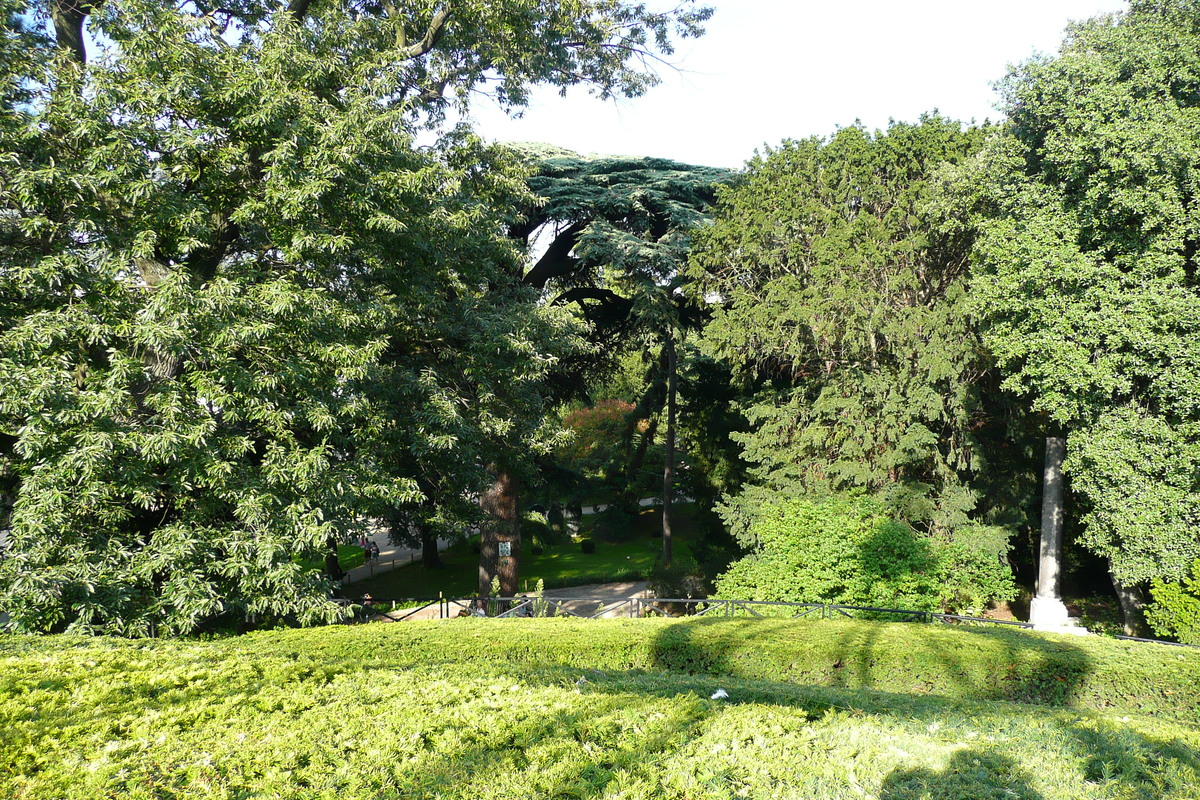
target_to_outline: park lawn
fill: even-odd
[[[540,579],[547,589],[608,582],[642,580],[647,578],[662,547],[661,536],[652,539],[652,534],[661,532],[661,510],[647,508],[636,517],[630,542],[608,542],[595,538],[596,515],[585,516],[581,525],[581,538],[591,538],[596,548],[594,553],[584,554],[578,541],[566,540],[548,549],[542,555],[533,555],[526,543],[520,573],[522,591],[533,591]],[[465,541],[448,549],[442,553],[443,569],[426,570],[417,562],[346,586],[343,593],[358,598],[366,593],[377,599],[425,598],[474,596],[478,590],[478,556]],[[694,504],[680,504],[673,539],[676,548],[684,547],[694,534],[694,523],[698,513]]]
[[[1128,798],[1191,800],[1200,796],[1200,651],[1104,640],[858,621],[462,619],[272,632],[205,642],[0,636],[0,796],[33,800],[188,798],[368,798],[648,800],[798,799],[1061,800]]]
[[[338,544],[338,551],[339,566],[344,571],[348,571],[365,563],[365,552],[361,546],[353,544]],[[307,568],[324,571],[325,564],[323,559],[307,560],[296,558],[295,562]]]

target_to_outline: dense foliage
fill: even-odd
[[[1060,53],[1020,65],[1003,84],[1004,106],[1010,119],[1004,136],[993,140],[979,161],[961,174],[961,190],[974,199],[980,231],[971,299],[983,320],[985,340],[1006,376],[1004,387],[1022,396],[1048,423],[1068,434],[1068,473],[1084,526],[1079,541],[1109,561],[1114,579],[1129,586],[1160,578],[1179,579],[1200,552],[1200,320],[1200,285],[1195,264],[1200,225],[1196,212],[1196,171],[1200,161],[1200,34],[1197,4],[1184,0],[1135,0],[1126,14],[1098,18],[1072,27]]]
[[[1154,603],[1147,612],[1149,625],[1161,636],[1171,636],[1184,643],[1200,645],[1200,559],[1192,565],[1190,573],[1181,581],[1155,580],[1152,585],[1151,590]]]
[[[1184,800],[1200,791],[1197,714],[1200,659],[1196,651],[1109,641],[1044,638],[1023,632],[961,630],[847,621],[464,621],[412,623],[259,634],[213,642],[7,637],[0,645],[0,794],[32,800],[106,796],[195,798],[250,797],[638,798],[936,797],[942,800],[1001,798],[1151,797]]]
[[[874,135],[857,126],[843,129],[828,140],[789,141],[750,162],[741,181],[721,192],[716,222],[698,234],[691,267],[703,296],[718,306],[704,333],[704,348],[728,362],[739,380],[751,430],[734,436],[754,468],[751,480],[728,498],[723,512],[735,535],[748,548],[762,548],[723,591],[776,597],[823,596],[821,586],[853,602],[970,605],[1010,594],[1011,579],[999,576],[1011,533],[1027,520],[1032,475],[1019,442],[1005,441],[1011,410],[991,391],[997,379],[965,305],[972,231],[944,226],[932,177],[944,164],[962,161],[978,151],[986,131],[929,116],[916,125],[896,124]],[[783,526],[804,541],[763,540],[775,533],[776,513],[790,497],[864,490],[884,501],[909,540],[919,530],[908,551],[896,541],[884,558],[896,558],[896,584],[863,560],[833,553],[863,542],[838,539],[845,532],[794,520]],[[978,586],[940,591],[939,552],[987,565]],[[786,588],[789,567],[806,561],[805,587]],[[766,549],[778,554],[780,569],[767,568]],[[814,546],[830,558],[811,560]]]
[[[529,199],[515,162],[458,129],[415,143],[485,80],[503,103],[519,104],[531,83],[588,84],[601,93],[639,94],[653,81],[641,60],[669,49],[673,35],[695,35],[708,12],[685,5],[664,14],[623,2],[487,3],[238,3],[223,8],[142,0],[35,5],[20,17],[5,4],[0,71],[0,471],[11,554],[0,565],[0,600],[17,629],[109,631],[133,635],[187,631],[219,615],[266,614],[313,621],[333,616],[326,579],[293,563],[335,545],[362,512],[410,509],[419,523],[463,516],[469,494],[484,487],[489,459],[503,459],[513,471],[550,442],[541,430],[547,373],[575,344],[573,328],[560,312],[537,306],[506,225]]]
[[[717,598],[824,603],[918,610],[983,611],[992,601],[1012,599],[1015,591],[1008,566],[991,553],[974,551],[963,545],[925,538],[904,523],[893,520],[879,503],[863,498],[834,498],[821,501],[795,499],[759,509],[748,533],[758,543],[754,551],[717,579]]]
[[[980,384],[989,364],[963,307],[970,233],[942,233],[929,209],[931,173],[946,161],[962,160],[977,149],[984,133],[936,117],[914,125],[897,124],[873,136],[859,126],[843,129],[830,139],[788,142],[749,163],[744,180],[722,194],[717,222],[701,234],[692,262],[704,292],[721,304],[704,336],[713,352],[729,360],[752,392],[748,415],[755,429],[740,437],[746,459],[758,465],[759,483],[796,486],[805,491],[861,489],[893,496],[906,518],[927,529],[945,534],[966,523],[978,504],[977,477],[984,464],[974,433],[986,419]],[[745,523],[735,505],[732,514],[737,529]]]

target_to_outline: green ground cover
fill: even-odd
[[[265,633],[208,642],[3,637],[0,645],[0,796],[27,800],[113,797],[146,798],[562,798],[599,799],[821,798],[942,799],[1196,798],[1200,790],[1200,652],[1103,640],[850,621],[460,620],[437,623],[357,626]]]
[[[352,544],[339,544],[338,549],[339,566],[343,571],[347,571],[365,563],[365,553],[362,547]],[[306,560],[297,558],[295,562],[310,569],[325,570],[325,564],[323,559]]]
[[[648,509],[636,516],[628,541],[610,542],[597,538],[595,527],[597,523],[596,515],[586,515],[581,522],[580,538],[591,538],[595,543],[595,553],[583,553],[578,542],[568,539],[548,548],[540,555],[532,555],[527,545],[522,560],[520,576],[525,591],[532,591],[541,579],[545,588],[557,588],[607,582],[645,580],[663,546],[661,538],[653,538],[651,534],[661,531],[661,511]],[[357,598],[367,592],[376,598],[434,598],[441,593],[448,597],[474,596],[477,592],[478,556],[469,542],[462,542],[442,553],[444,567],[436,570],[426,570],[417,562],[346,586],[344,594]],[[680,506],[678,529],[673,538],[677,548],[685,546],[691,538],[694,520],[698,512],[693,504]]]

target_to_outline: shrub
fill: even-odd
[[[551,527],[543,514],[535,512],[527,512],[521,520],[522,540],[542,548],[551,547],[559,541],[557,532]]]
[[[649,589],[654,596],[661,598],[703,598],[708,596],[709,588],[708,580],[700,564],[692,556],[681,554],[675,558],[670,567],[664,566],[660,558],[651,570],[649,576]]]
[[[1147,622],[1158,635],[1173,637],[1184,644],[1200,644],[1200,559],[1192,565],[1191,575],[1182,582],[1155,581],[1150,588],[1154,602],[1146,609]]]
[[[529,551],[531,556],[539,556],[543,555],[545,551],[543,547],[535,545],[531,546]]]
[[[635,536],[637,518],[635,514],[616,504],[612,504],[596,516],[596,532],[599,537],[606,541],[618,542],[631,540]]]
[[[585,554],[591,554],[595,553],[596,546],[594,541],[590,539],[584,539],[580,541],[581,551]]]
[[[965,543],[942,544],[889,517],[881,505],[867,498],[836,497],[822,500],[796,499],[763,508],[750,527],[750,539],[759,543],[754,553],[736,562],[716,581],[718,598],[831,603],[922,610],[981,610],[994,598],[1011,598],[1014,588],[1010,571],[994,554],[976,549]]]
[[[957,541],[938,544],[939,563],[937,581],[941,607],[947,612],[977,615],[983,611],[993,602],[1001,600],[1010,601],[1017,597],[1017,588],[1010,568],[1004,559],[992,550],[973,547],[970,543]]]

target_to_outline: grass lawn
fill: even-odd
[[[340,567],[344,572],[365,563],[365,554],[363,548],[358,545],[350,544],[339,544],[338,549],[338,558]],[[323,558],[310,561],[296,559],[296,563],[309,569],[324,570],[325,564]]]
[[[647,508],[637,516],[630,541],[613,543],[594,539],[595,515],[584,516],[581,526],[581,538],[592,538],[596,546],[595,554],[583,554],[578,542],[567,540],[549,549],[541,555],[532,555],[527,544],[522,560],[520,578],[523,591],[532,591],[540,578],[547,589],[597,583],[646,579],[662,546],[662,538],[651,538],[651,532],[661,532],[661,511]],[[368,593],[375,598],[434,598],[441,592],[448,597],[474,596],[477,592],[478,556],[465,541],[452,547],[442,553],[444,568],[437,570],[426,570],[417,563],[392,570],[373,578],[347,585],[344,594],[355,597]],[[698,512],[694,504],[678,506],[673,540],[676,548],[683,547],[692,537]]]
[[[263,633],[205,642],[0,636],[0,797],[30,800],[90,800],[94,798],[270,798],[494,800],[731,800],[735,798],[934,800],[1195,799],[1200,792],[1200,651],[1092,639],[856,621],[463,620]]]

